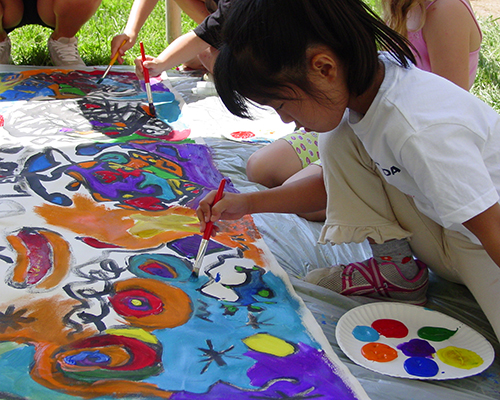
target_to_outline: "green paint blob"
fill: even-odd
[[[446,340],[453,336],[458,330],[453,331],[445,328],[436,327],[432,327],[426,326],[428,327],[423,327],[419,329],[417,333],[420,338],[432,341],[439,342]]]

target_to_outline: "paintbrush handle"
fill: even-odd
[[[226,180],[227,179],[223,178],[220,183],[213,203],[212,202],[212,207],[222,198],[226,181]],[[206,225],[205,230],[203,235],[203,239],[207,240],[210,239],[214,225],[212,221],[209,221]]]
[[[127,41],[127,39],[124,39],[118,48],[116,52],[112,58],[111,57],[110,66],[111,66],[115,63],[119,55],[119,50],[124,46]]]
[[[150,83],[150,80],[149,73],[148,69],[143,66],[143,72],[145,83]],[[142,60],[143,64],[146,60],[144,46],[142,40],[140,43],[140,48]]]
[[[100,80],[102,81],[105,78],[116,61],[119,55],[119,51],[124,44],[126,43],[127,39],[124,39],[117,50],[115,54],[111,59],[109,64]]]

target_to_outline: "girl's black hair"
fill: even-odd
[[[315,94],[307,78],[306,50],[312,45],[326,45],[340,59],[346,72],[348,90],[356,96],[365,92],[373,81],[378,67],[378,50],[387,50],[404,67],[415,61],[407,40],[387,26],[362,0],[233,0],[223,27],[223,42],[214,67],[214,75],[216,88],[222,100],[230,112],[241,117],[250,117],[247,103],[247,99],[283,99],[283,89],[290,89],[291,82],[308,94]]]

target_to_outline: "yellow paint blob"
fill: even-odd
[[[263,334],[257,334],[243,339],[243,342],[251,349],[258,352],[283,357],[293,354],[295,351],[295,347],[289,343],[281,339],[271,335],[262,333]]]
[[[470,350],[459,348],[453,346],[449,346],[438,350],[437,353],[438,358],[444,363],[451,366],[462,369],[471,369],[479,366],[483,364],[483,359],[476,353]]]
[[[119,336],[134,338],[146,343],[158,343],[158,339],[152,334],[144,330],[139,328],[123,329],[115,329],[113,328],[105,330],[105,333],[112,335]]]
[[[134,226],[129,229],[130,234],[140,238],[150,238],[167,231],[199,232],[199,222],[196,216],[176,215],[174,214],[161,216],[153,215],[135,214],[130,216],[134,221]]]
[[[142,305],[142,301],[138,299],[132,299],[131,302],[134,306],[140,306]]]

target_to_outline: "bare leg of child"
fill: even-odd
[[[11,51],[11,42],[5,29],[16,27],[21,22],[23,15],[23,4],[22,0],[7,0],[0,3],[0,64],[12,64]]]
[[[278,186],[319,174],[322,174],[322,169],[320,165],[315,163],[309,162],[318,158],[316,156],[308,162],[300,158],[295,148],[284,138],[276,141],[260,149],[251,155],[247,163],[246,173],[249,180],[270,188]],[[325,220],[325,210],[321,210],[317,212],[298,215],[308,220],[321,222]]]
[[[101,0],[39,0],[37,4],[39,15],[43,22],[54,29],[48,41],[48,48],[53,64],[57,66],[69,66],[76,67],[85,65],[78,52],[76,34],[80,29],[95,13],[101,3]]]

